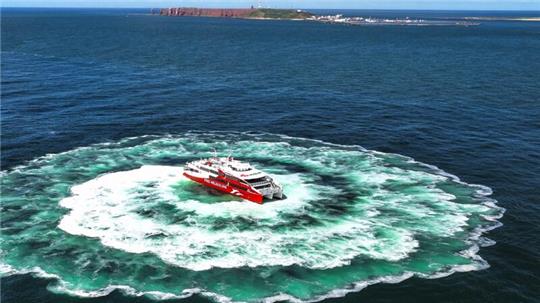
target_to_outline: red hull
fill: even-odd
[[[185,172],[184,171],[183,175],[192,180],[203,185],[220,191],[226,193],[260,204],[264,203],[263,202],[263,196],[256,192],[254,192],[247,188],[243,189],[241,188],[246,186],[240,183],[233,180],[228,180],[223,177],[213,178],[201,178],[190,175]]]

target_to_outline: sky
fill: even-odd
[[[0,0],[1,7],[152,7],[156,8],[189,6],[194,7],[248,7],[252,5],[257,6],[259,1],[263,7],[278,8],[294,8],[329,9],[333,8],[340,9],[417,9],[466,10],[533,10],[540,11],[540,0],[348,0],[292,0],[288,1],[284,0],[181,0],[174,1],[168,0],[50,0]]]

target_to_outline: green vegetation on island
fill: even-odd
[[[284,9],[256,9],[251,12],[246,16],[247,18],[268,19],[304,19],[309,18],[313,16],[313,14],[302,10]]]

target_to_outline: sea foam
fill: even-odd
[[[341,296],[376,283],[397,283],[412,276],[436,278],[459,272],[483,269],[490,265],[478,255],[481,247],[495,244],[481,234],[501,225],[497,220],[505,213],[490,196],[489,187],[468,184],[453,175],[405,156],[369,151],[359,147],[330,144],[313,140],[266,134],[216,133],[189,133],[181,135],[135,137],[45,156],[2,174],[4,211],[2,240],[3,274],[32,273],[58,281],[50,284],[49,289],[78,296],[103,296],[116,289],[133,296],[147,296],[157,299],[182,298],[196,293],[220,302],[245,301],[279,301],[308,302]],[[210,156],[215,148],[231,153],[270,173],[284,186],[286,199],[259,205],[210,190],[183,177],[182,163],[189,159]]]

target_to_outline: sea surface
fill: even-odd
[[[1,186],[1,301],[6,303],[39,302],[279,302],[540,302],[540,22],[483,21],[477,26],[352,26],[306,22],[151,16],[146,9],[25,9],[3,8],[1,22]],[[210,156],[215,149],[222,156],[232,155],[272,174],[284,187],[287,198],[260,206],[207,190],[182,178],[182,166],[186,161]],[[348,11],[317,11],[351,16],[459,20],[465,17],[540,17],[540,12]]]

